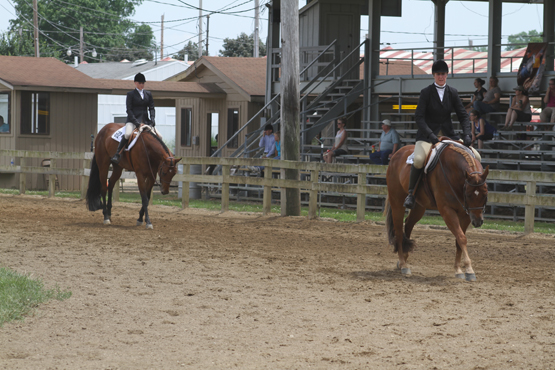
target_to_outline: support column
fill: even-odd
[[[544,12],[543,17],[543,27],[544,42],[551,43],[555,42],[555,2],[551,1],[544,1],[543,8]],[[545,71],[554,71],[554,58],[555,48],[553,44],[549,44],[547,50],[546,67]]]
[[[434,60],[443,60],[445,53],[444,46],[445,48],[445,11],[446,3],[450,0],[433,0],[434,4],[435,4],[434,9]],[[450,69],[453,70],[453,65]]]
[[[364,75],[365,81],[364,101],[363,119],[364,129],[372,128],[368,121],[379,121],[379,117],[378,96],[372,96],[373,88],[373,82],[379,74],[379,60],[380,40],[381,18],[381,0],[368,0],[369,18],[368,31],[369,29],[368,40],[368,46],[365,50]]]
[[[502,16],[502,0],[489,0],[488,29],[488,77],[496,76],[500,73],[501,45],[502,38],[501,36]]]

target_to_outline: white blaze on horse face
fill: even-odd
[[[477,190],[473,193],[477,196],[479,195],[479,191]]]

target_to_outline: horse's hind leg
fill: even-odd
[[[410,275],[411,271],[407,263],[409,253],[412,249],[413,245],[403,232],[403,221],[405,210],[402,204],[395,204],[396,200],[392,199],[390,200],[394,201],[389,204],[389,213],[386,221],[388,226],[388,231],[390,235],[390,244],[393,240],[394,248],[394,252],[397,252],[399,260],[398,259],[397,268],[401,270],[402,274],[406,275]]]
[[[111,177],[109,179],[107,189],[108,197],[104,215],[104,224],[111,224],[111,216],[112,202],[113,190],[115,185],[119,179],[121,175],[123,168],[116,165],[114,165]]]
[[[425,207],[424,207],[417,203],[416,202],[414,207],[410,212],[406,220],[405,221],[405,234],[407,238],[410,238],[413,229],[416,224],[423,216],[426,210]]]

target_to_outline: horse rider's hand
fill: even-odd
[[[465,135],[463,139],[463,144],[468,147],[472,144],[472,140],[470,136],[469,135]]]
[[[439,141],[437,137],[434,133],[432,133],[429,135],[429,139],[432,145],[437,144]]]

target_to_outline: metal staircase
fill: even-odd
[[[329,45],[303,69],[300,76],[305,76],[310,69],[318,68],[319,72],[304,85],[300,92],[301,96],[300,102],[301,106],[301,155],[304,151],[303,145],[309,143],[321,131],[334,122],[337,117],[346,114],[348,106],[361,96],[364,92],[364,81],[347,78],[354,70],[358,70],[365,59],[361,58],[340,76],[338,72],[345,68],[346,62],[356,53],[360,54],[360,49],[368,42],[367,39],[341,60],[336,56],[329,62],[324,65],[317,63],[322,57],[329,54],[329,50],[335,46],[335,41]],[[242,157],[257,158],[262,156],[264,150],[257,146],[264,127],[260,127],[249,133],[245,133],[258,118],[263,116],[264,112],[273,111],[267,119],[264,125],[272,124],[275,130],[280,123],[280,94],[276,94],[270,101],[229,139],[225,144],[212,154],[212,157],[220,157],[223,149],[236,139],[240,135],[245,134],[244,144],[232,153],[230,157]],[[212,173],[218,173],[220,168],[218,166]],[[320,94],[315,92],[324,89]]]

